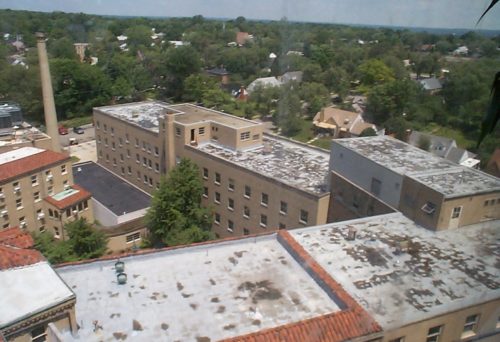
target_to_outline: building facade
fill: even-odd
[[[340,175],[353,184],[400,211],[422,226],[435,230],[452,229],[484,221],[500,218],[500,179],[481,172],[443,159],[405,143],[387,136],[333,140],[330,161],[330,170]]]
[[[329,198],[327,184],[328,152],[284,139],[264,134],[262,124],[190,104],[170,105],[159,102],[141,102],[131,104],[94,108],[98,163],[144,191],[151,194],[159,185],[160,179],[181,158],[189,158],[199,166],[204,185],[203,205],[212,208],[214,213],[213,231],[220,237],[250,234],[283,228],[297,228],[326,222]]]
[[[73,178],[70,157],[61,153],[30,147],[26,147],[0,154],[0,221],[2,229],[14,226],[18,226],[31,232],[38,232],[49,231],[57,238],[64,238],[63,228],[64,224],[79,217],[82,217],[93,223],[93,212],[89,204],[90,194],[83,188],[73,185]]]

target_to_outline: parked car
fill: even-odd
[[[78,127],[74,127],[73,130],[73,132],[77,134],[84,134],[84,132],[83,128],[76,126]]]
[[[63,126],[59,126],[58,128],[58,132],[60,135],[64,135],[68,134],[68,130],[67,128]]]

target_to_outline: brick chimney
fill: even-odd
[[[45,41],[45,34],[38,32],[40,33],[36,33],[38,54],[39,56],[39,62],[41,78],[41,82],[43,95],[44,113],[46,129],[47,133],[51,138],[52,151],[61,152],[61,148],[59,140],[57,117],[55,107],[51,77],[48,60]]]

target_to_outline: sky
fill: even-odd
[[[234,18],[241,16],[250,19],[263,19],[278,20],[285,17],[293,21],[397,26],[441,28],[491,29],[500,30],[500,2],[491,10],[476,28],[476,21],[492,0],[100,0],[99,0],[0,0],[0,8],[52,12],[50,11],[80,12],[92,14],[138,16],[190,17],[196,15],[212,18]]]

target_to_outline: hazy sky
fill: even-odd
[[[357,24],[457,28],[465,28],[474,29],[477,20],[481,14],[492,0],[288,0],[126,0],[0,0],[0,8],[46,11],[82,12],[96,14],[147,16],[191,16],[200,14],[206,17],[214,17],[235,18],[239,16],[255,19],[270,19],[277,20],[285,16],[290,20],[335,23],[353,23]],[[500,3],[485,18],[477,28],[484,29],[500,29]]]

